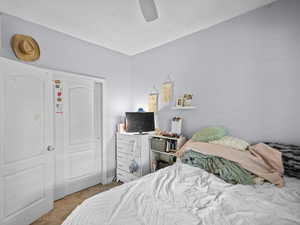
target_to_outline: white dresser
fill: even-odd
[[[149,139],[149,135],[144,135],[134,134],[136,135],[125,133],[117,133],[117,181],[128,182],[134,180],[149,173],[150,173],[150,160]]]

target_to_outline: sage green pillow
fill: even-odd
[[[223,137],[226,135],[226,131],[224,127],[218,126],[213,126],[205,128],[198,132],[193,135],[192,140],[192,141],[197,142],[208,142],[221,139]]]

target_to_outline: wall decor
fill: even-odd
[[[154,85],[148,96],[148,112],[157,112],[158,110],[158,102],[159,92],[155,86],[156,85]]]
[[[168,79],[168,80],[162,84],[161,93],[162,91],[162,99],[163,103],[168,103],[172,100],[173,88],[173,83],[169,74]]]
[[[152,93],[153,94],[149,94],[148,97],[148,112],[157,112],[158,108],[158,94]]]
[[[24,35],[18,34],[17,34],[13,36],[11,40],[11,46],[16,57],[21,60],[26,61],[35,61],[39,59],[40,55],[40,49],[38,44],[32,37]]]

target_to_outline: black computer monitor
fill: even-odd
[[[136,132],[140,133],[154,131],[155,129],[154,113],[152,112],[126,112],[126,132]]]

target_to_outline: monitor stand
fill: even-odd
[[[136,135],[148,135],[150,133],[146,132],[140,132]]]
[[[124,134],[131,135],[150,135],[155,133],[153,132],[149,131],[151,132],[124,132]]]

